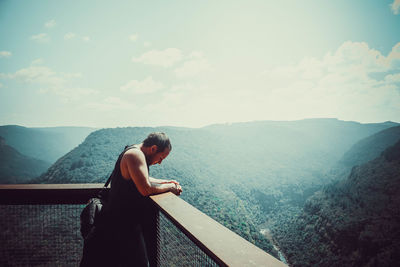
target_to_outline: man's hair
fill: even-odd
[[[150,147],[154,145],[158,146],[157,147],[157,153],[160,152],[164,152],[167,147],[170,151],[172,148],[169,138],[165,133],[161,132],[153,132],[155,133],[150,133],[147,137],[143,142],[143,145],[146,147]]]

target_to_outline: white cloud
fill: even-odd
[[[44,33],[42,33],[35,35],[31,36],[31,39],[37,42],[41,43],[45,43],[50,41],[50,36],[49,38],[48,34]]]
[[[46,22],[44,25],[46,28],[54,28],[56,26],[56,22],[53,18],[52,20]]]
[[[49,93],[53,93],[59,96],[61,96],[64,101],[64,102],[77,101],[81,100],[85,97],[91,97],[98,94],[98,91],[95,90],[90,88],[74,87],[64,87],[66,86],[59,88],[40,88],[39,92],[44,94]]]
[[[305,59],[297,64],[271,69],[263,73],[265,78],[262,84],[266,84],[263,89],[260,85],[255,98],[253,90],[253,105],[264,104],[263,113],[278,114],[292,119],[297,116],[298,118],[311,117],[330,117],[338,117],[344,119],[362,121],[396,120],[395,117],[400,118],[400,91],[399,87],[400,73],[399,68],[394,64],[399,58],[400,43],[396,45],[388,56],[382,55],[379,51],[369,48],[366,43],[346,42],[333,53],[329,53],[321,59]]]
[[[0,58],[4,58],[11,57],[12,53],[8,51],[0,51]]]
[[[39,58],[34,60],[31,62],[31,65],[39,65],[43,64],[43,59]]]
[[[294,65],[282,66],[265,71],[264,74],[274,84],[287,84],[300,79],[305,80],[310,80],[314,81],[324,79],[331,79],[334,75],[336,79],[346,80],[348,78],[354,79],[356,77],[361,78],[372,73],[386,72],[393,68],[392,64],[398,57],[397,53],[395,49],[398,45],[395,46],[390,54],[386,57],[376,50],[370,49],[366,43],[349,42],[345,42],[334,53],[328,52],[322,59],[306,58]]]
[[[202,58],[204,57],[202,52],[200,51],[193,51],[189,56],[189,58]]]
[[[232,107],[227,107],[230,97],[216,89],[214,85],[210,86],[208,81],[205,85],[190,82],[192,83],[186,83],[173,85],[170,90],[163,90],[158,96],[156,101],[147,102],[141,109],[149,120],[154,121],[159,125],[180,125],[188,127],[197,127],[206,125],[218,121],[222,118],[226,119],[230,116],[236,116],[244,111],[239,109],[236,105],[233,110]],[[159,116],[158,110],[163,110],[163,116]]]
[[[151,46],[151,42],[149,42],[147,41],[143,43],[144,47],[147,47]]]
[[[386,83],[391,84],[400,84],[400,73],[396,73],[398,74],[390,74],[386,76],[385,77],[384,79]]]
[[[77,35],[75,33],[69,32],[70,33],[66,33],[64,36],[64,39],[67,40],[69,40],[75,37]]]
[[[44,86],[50,89],[54,89],[63,88],[66,83],[71,80],[82,77],[82,74],[78,73],[69,73],[57,72],[48,67],[43,65],[43,60],[39,58],[32,61],[30,66],[18,70],[14,73],[0,73],[0,79],[11,79],[21,83],[34,84]]]
[[[84,76],[80,73],[66,73],[60,72],[62,73],[58,73],[63,77],[67,79],[74,79],[83,77]]]
[[[132,110],[137,107],[131,102],[125,101],[117,97],[109,97],[105,99],[105,103],[113,106],[114,109],[128,110]]]
[[[391,7],[392,12],[396,15],[398,15],[400,10],[400,0],[394,0],[394,2],[390,5]]]
[[[400,69],[400,42],[393,47],[387,58],[388,64],[390,68],[395,69]]]
[[[194,91],[196,88],[192,85],[194,84],[186,83],[184,84],[177,84],[172,86],[170,90],[170,92],[175,92],[173,93],[180,92],[187,92]]]
[[[134,62],[144,63],[144,64],[160,66],[165,67],[170,67],[181,60],[182,60],[183,56],[181,51],[179,49],[173,48],[168,48],[164,50],[152,50],[147,52],[143,54],[139,57],[133,57],[132,60]]]
[[[111,97],[105,97],[102,101],[94,102],[90,102],[86,104],[83,108],[86,109],[95,109],[103,111],[120,110],[133,110],[136,106],[132,103],[123,100],[118,97],[109,96]]]
[[[206,71],[211,70],[211,68],[207,60],[203,58],[195,58],[188,61],[184,62],[183,66],[180,67],[174,70],[174,71],[177,76],[178,77],[182,78],[183,77],[192,77],[202,72]]]
[[[165,87],[162,83],[154,81],[150,75],[149,77],[148,77],[142,81],[134,80],[129,81],[128,83],[120,87],[120,90],[124,92],[129,92],[135,94],[148,94],[153,93]]]
[[[129,40],[133,42],[137,41],[138,37],[138,34],[133,34],[129,36]]]
[[[16,71],[15,73],[0,73],[0,79],[10,79],[33,86],[33,88],[38,88],[39,93],[52,93],[61,96],[65,100],[78,100],[82,97],[98,93],[94,90],[89,88],[83,88],[71,86],[68,84],[74,79],[82,77],[82,74],[78,73],[69,73],[57,72],[46,66],[41,65],[43,60],[37,59],[32,62],[30,66]]]
[[[325,56],[324,61],[324,65],[332,70],[339,70],[343,72],[346,72],[352,69],[357,69],[368,73],[373,72],[380,72],[387,71],[389,67],[388,60],[387,58],[383,56],[380,52],[374,49],[370,49],[365,42],[352,42],[348,41],[341,45],[333,55],[329,53]]]
[[[64,40],[68,40],[77,39],[79,38],[80,39],[84,42],[90,42],[91,40],[90,36],[80,36],[75,33],[71,32],[69,32],[64,35]]]
[[[65,78],[59,75],[48,67],[42,66],[33,65],[26,68],[21,69],[12,74],[8,77],[24,83],[34,83],[38,84],[47,85],[53,88],[58,88],[62,86],[65,82]]]

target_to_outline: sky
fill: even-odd
[[[349,121],[368,122],[400,121],[400,0],[374,0],[238,1],[51,1],[16,1],[0,0],[0,125],[15,124],[30,127],[67,126],[112,127],[141,126],[169,126],[200,127],[211,124],[266,120],[298,120],[308,118],[336,118]]]

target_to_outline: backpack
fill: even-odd
[[[114,168],[113,171],[104,185],[104,186],[99,192],[96,197],[90,199],[82,211],[80,215],[80,231],[83,238],[85,241],[89,237],[94,230],[95,229],[96,219],[99,220],[102,208],[107,203],[109,194],[109,190],[106,189],[110,183],[112,178],[117,170],[122,158],[123,154],[129,149],[136,147],[136,145],[126,145],[124,150],[119,156]]]
[[[98,218],[103,206],[108,202],[109,191],[107,189],[113,175],[113,172],[104,185],[104,186],[99,192],[96,197],[90,199],[86,205],[81,212],[80,217],[80,231],[82,236],[85,241],[95,229],[96,218]]]

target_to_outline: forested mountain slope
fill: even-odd
[[[339,163],[346,167],[352,168],[351,167],[365,163],[379,156],[384,150],[390,146],[394,145],[400,138],[400,126],[396,126],[381,131],[368,137],[361,140],[352,146],[351,149],[344,154]]]
[[[263,122],[241,123],[229,125],[217,125],[196,129],[170,127],[150,128],[131,127],[127,128],[101,129],[90,134],[83,143],[61,158],[42,176],[34,182],[47,183],[71,183],[104,182],[112,170],[118,155],[126,144],[139,143],[152,131],[164,131],[170,136],[173,148],[171,154],[161,165],[150,168],[150,174],[155,177],[177,179],[182,185],[184,190],[182,198],[247,239],[270,252],[270,246],[260,234],[258,225],[264,223],[271,214],[282,209],[287,210],[294,206],[301,207],[307,197],[330,181],[329,177],[324,175],[352,144],[369,135],[392,126],[392,123],[374,124],[363,124],[352,122],[345,122],[332,119],[320,119],[291,122]]]
[[[360,140],[350,147],[350,148],[332,168],[329,172],[329,176],[331,176],[332,181],[336,181],[347,177],[350,173],[353,166],[360,165],[365,163],[379,156],[384,150],[390,146],[395,144],[400,138],[400,126],[395,126],[383,130]]]
[[[0,136],[0,179],[1,183],[23,183],[27,182],[33,178],[38,176],[45,172],[51,164],[48,162],[31,158],[20,153],[13,148],[7,145],[5,139]]]
[[[266,143],[270,149],[275,151],[284,150],[282,151],[290,150],[290,146],[295,145],[292,150],[293,153],[301,152],[317,148],[320,151],[326,151],[326,154],[334,157],[333,160],[339,160],[350,147],[360,140],[388,128],[399,126],[399,124],[394,122],[374,123],[364,124],[351,121],[343,121],[336,119],[323,119],[308,119],[296,121],[265,121],[238,123],[227,125],[212,125],[204,128],[208,130],[224,134],[227,138],[231,137],[242,140],[246,143],[259,141],[257,142],[261,144]],[[305,138],[304,141],[299,139]],[[289,143],[285,142],[290,139]]]
[[[205,155],[208,148],[207,141],[211,138],[209,134],[200,130],[169,127],[165,128],[145,128],[132,127],[128,128],[103,129],[90,134],[82,144],[60,159],[46,173],[34,182],[59,183],[105,182],[113,168],[118,155],[126,144],[139,143],[152,131],[166,131],[172,140],[172,151],[167,159],[160,165],[150,168],[150,175],[160,178],[169,178],[178,179],[184,188],[183,198],[204,212],[218,220],[231,229],[272,254],[276,255],[268,241],[260,234],[253,221],[253,217],[257,217],[255,208],[246,209],[244,202],[237,198],[235,194],[228,188],[222,188],[221,184],[210,183],[213,179],[212,170],[207,170],[207,164],[201,163],[208,160]]]
[[[3,126],[0,126],[0,135],[6,140],[7,144],[23,154],[27,156],[48,162],[53,163],[60,157],[82,142],[88,134],[97,129],[86,127],[59,127],[37,128],[30,128],[14,125],[7,125]]]
[[[396,144],[388,148],[377,158],[362,165],[354,167],[349,177],[326,187],[323,191],[317,193],[307,201],[303,211],[299,216],[275,229],[274,234],[290,263],[295,266],[398,266],[400,258],[400,139]]]

